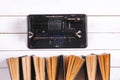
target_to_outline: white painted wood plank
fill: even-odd
[[[0,69],[0,79],[3,80],[11,80],[9,72],[10,71],[6,68],[7,69]]]
[[[119,56],[120,56],[119,52],[120,54],[120,50],[67,50],[69,51],[64,50],[66,51],[62,50],[64,51],[58,50],[29,50],[27,51],[0,51],[0,54],[2,54],[2,56],[0,56],[0,68],[6,68],[7,66],[7,64],[6,59],[12,57],[18,57],[26,55],[30,55],[28,56],[33,55],[35,55],[43,57],[48,57],[58,55],[75,55],[79,56],[84,55],[84,56],[92,54],[99,54],[97,55],[105,53],[106,51],[106,53],[110,53],[111,57],[111,67],[120,67],[120,62],[119,64],[120,59]]]
[[[26,17],[0,17],[0,33],[22,33],[27,32],[27,21]]]
[[[0,42],[1,40],[0,45],[2,45],[0,48],[0,50],[15,50],[15,49],[19,50],[23,49],[27,49],[27,35],[25,34],[0,34]]]
[[[113,16],[109,17],[101,16],[103,17],[97,16],[88,16],[88,22],[87,20],[88,24],[88,32],[120,32],[120,26],[119,28],[120,24],[120,16]],[[24,15],[24,17],[0,17],[0,27],[1,25],[0,29],[0,33],[27,33],[27,19]]]
[[[110,80],[120,80],[120,75],[119,77],[120,72],[120,68],[111,68]],[[0,69],[0,76],[1,80],[11,80],[8,68],[4,69]]]
[[[94,16],[89,17],[88,15],[88,32],[120,32],[120,16],[115,16],[117,17],[113,16],[110,17],[109,15],[109,17],[105,16],[104,17],[98,16],[94,17],[96,16],[92,17]]]
[[[120,75],[119,77],[120,72],[120,68],[111,68],[110,79],[111,80],[120,80]]]
[[[72,0],[6,0],[2,1],[2,0],[0,2],[0,14],[5,15],[10,15],[10,14],[14,15],[18,14],[22,15],[32,13],[85,13],[91,15],[119,15],[120,13],[120,4],[119,6],[120,1],[119,0],[113,1],[115,0],[98,0],[100,1],[96,0],[74,0],[76,1]]]
[[[101,33],[103,34],[99,33],[95,34],[97,33],[89,33],[88,36],[88,47],[85,49],[120,49],[120,43],[119,45],[120,39],[120,34],[112,33]],[[0,45],[0,50],[29,50],[27,47],[27,34],[0,34],[0,43],[1,47]]]

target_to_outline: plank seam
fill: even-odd
[[[86,32],[89,34],[120,34],[120,32]],[[25,32],[18,33],[16,32],[0,32],[0,34],[28,34]]]
[[[76,49],[72,49],[74,50],[68,49],[30,49],[28,50],[0,50],[0,52],[5,52],[3,51],[7,52],[5,51],[9,52],[12,51],[10,52],[21,51],[107,51],[112,50],[116,51],[116,50],[120,51],[120,49],[78,49],[80,50]],[[27,44],[26,43],[26,45],[27,45]]]
[[[105,14],[107,15],[86,15],[89,17],[120,17],[120,15],[111,15],[107,14],[109,15]],[[13,15],[15,14],[11,15],[13,14],[9,15],[4,15],[0,14],[0,17],[26,17],[30,14],[26,15],[21,15],[23,14],[19,15],[21,14],[17,15]],[[42,14],[41,13],[41,15],[42,15]]]

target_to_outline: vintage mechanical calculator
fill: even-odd
[[[44,14],[46,15],[40,14],[42,15],[30,15],[27,17],[28,21],[28,46],[30,49],[49,48],[85,48],[87,45],[87,16],[84,14]]]

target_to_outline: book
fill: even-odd
[[[87,70],[86,63],[85,56],[82,56],[82,57],[84,60],[84,62],[81,68],[76,76],[74,80],[88,80],[87,74]]]
[[[28,56],[16,57],[12,57],[7,59],[8,67],[10,72],[11,80],[110,80],[110,54],[104,54],[98,55],[93,54],[86,56],[81,56],[83,57],[72,55],[66,56],[62,55],[58,56],[46,57],[47,58],[36,56]]]
[[[84,62],[84,61],[85,60],[80,57],[72,55],[71,55],[68,57],[69,61],[68,59],[68,64],[66,72],[66,80],[74,80],[74,79],[76,76],[78,72],[81,68]]]
[[[14,57],[7,59],[8,66],[10,71],[11,77],[12,80],[20,80],[19,72],[20,74],[19,65],[19,59],[17,58],[12,58]]]
[[[56,80],[56,75],[57,77],[56,72],[57,74],[57,69],[58,57],[57,56],[53,56],[53,57],[46,58],[46,60],[47,72],[48,80]]]
[[[88,80],[96,80],[96,76],[97,64],[97,55],[88,55],[90,56],[86,56],[86,62],[87,70]]]
[[[22,58],[22,63],[23,75],[23,79],[26,80],[31,80],[31,60],[30,56],[25,56],[23,57]]]
[[[66,75],[67,69],[69,58],[69,56],[64,56],[64,60],[65,70],[65,77]]]
[[[58,61],[57,74],[57,80],[65,80],[65,66],[64,57],[65,56],[61,55],[59,56],[58,57]]]
[[[41,57],[33,56],[32,57],[34,65],[35,73],[35,80],[45,80],[45,59]]]
[[[31,58],[28,56],[23,56],[21,57],[16,57],[8,58],[7,61],[10,73],[11,77],[11,80],[32,80],[31,75]]]
[[[98,55],[99,64],[102,77],[102,80],[110,80],[110,54],[101,54],[103,55]]]

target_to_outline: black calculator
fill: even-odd
[[[30,15],[27,17],[28,23],[28,47],[31,49],[48,48],[83,48],[87,47],[87,16],[84,14],[43,14],[37,15],[37,14],[35,15]]]

